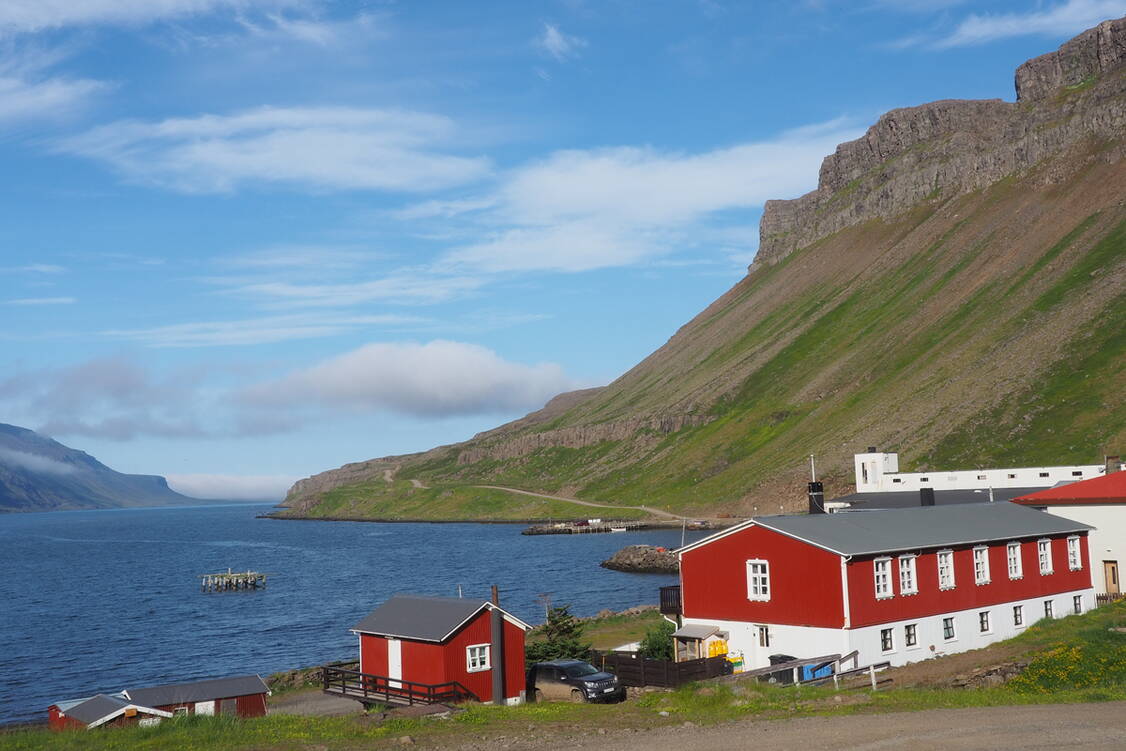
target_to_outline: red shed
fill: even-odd
[[[512,704],[523,702],[525,683],[524,641],[530,626],[493,603],[484,600],[396,595],[373,611],[351,630],[359,636],[360,672],[326,669],[325,691],[365,701],[434,702],[467,699]]]

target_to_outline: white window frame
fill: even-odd
[[[918,582],[916,568],[916,555],[912,554],[907,554],[899,557],[899,583],[900,595],[913,595],[918,593]]]
[[[989,556],[989,548],[986,546],[978,546],[973,548],[973,555],[975,582],[976,586],[981,586],[989,584],[991,580]]]
[[[978,611],[978,617],[979,633],[984,634],[991,634],[993,630],[992,627],[992,622],[991,611]]]
[[[904,624],[904,644],[906,649],[915,649],[919,648],[918,633],[918,626],[916,623]]]
[[[758,646],[764,648],[770,648],[770,634],[768,625],[760,624],[755,626]]]
[[[1045,619],[1055,619],[1054,608],[1054,601],[1050,599],[1043,601],[1044,615]]]
[[[1078,615],[1083,614],[1083,608],[1082,595],[1073,595],[1073,614]]]
[[[888,654],[896,651],[895,649],[894,628],[885,628],[880,630],[880,638],[881,654]],[[889,646],[885,648],[884,643],[884,638],[886,634]]]
[[[1075,535],[1067,537],[1067,542],[1068,562],[1069,570],[1074,571],[1082,570],[1082,561],[1081,550],[1079,540],[1079,536]]]
[[[746,561],[747,591],[747,600],[765,602],[770,600],[771,594],[769,567],[769,562],[764,559],[751,559]],[[761,565],[761,572],[755,569]]]
[[[1013,618],[1014,628],[1024,628],[1025,624],[1023,612],[1023,604],[1013,605]]]
[[[949,642],[957,640],[957,634],[956,621],[953,616],[949,616],[942,619],[942,627],[943,639],[945,642]],[[946,628],[947,622],[949,622],[951,635],[947,638],[946,634]]]
[[[956,588],[956,580],[954,568],[954,559],[952,550],[939,550],[936,555],[939,589],[942,590],[950,590]],[[949,577],[943,577],[944,568]]]
[[[466,668],[467,672],[479,672],[491,669],[491,645],[487,643],[471,645],[466,647]]]
[[[1037,550],[1039,569],[1041,575],[1052,575],[1054,572],[1052,558],[1051,539],[1041,539],[1037,541]]]
[[[881,557],[873,560],[874,591],[876,599],[888,599],[894,597],[894,592],[891,568],[891,557]],[[881,589],[881,582],[884,584]]]
[[[1006,544],[1008,575],[1010,580],[1018,580],[1023,578],[1023,572],[1022,549],[1021,543],[1017,541],[1012,541]]]

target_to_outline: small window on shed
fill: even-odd
[[[466,667],[467,671],[472,672],[487,670],[490,668],[490,644],[469,645],[466,649]]]

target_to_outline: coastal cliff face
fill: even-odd
[[[822,164],[817,189],[795,200],[766,202],[760,228],[760,248],[753,264],[775,264],[796,249],[805,247],[843,228],[874,218],[888,219],[932,197],[958,195],[990,185],[1086,139],[1117,139],[1126,125],[1126,101],[1121,97],[1126,86],[1121,69],[1126,58],[1126,19],[1105,22],[1061,46],[1059,50],[1023,63],[1015,73],[1018,102],[947,100],[887,112],[862,138],[841,145]],[[1100,82],[1099,97],[1069,96]]]
[[[815,452],[830,492],[848,489],[852,453],[869,445],[899,451],[905,468],[1086,463],[1126,449],[1126,207],[1126,18],[1107,22],[1017,69],[1018,102],[946,100],[888,112],[862,138],[841,145],[822,163],[818,189],[795,200],[767,202],[760,229],[763,243],[746,277],[673,335],[668,343],[608,386],[559,396],[542,410],[458,444],[415,455],[385,458],[324,473],[294,486],[286,503],[300,511],[317,508],[340,489],[361,488],[350,496],[355,512],[375,515],[421,491],[451,493],[478,483],[570,494],[593,501],[657,506],[694,513],[776,513],[802,505],[805,457]]]

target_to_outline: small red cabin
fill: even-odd
[[[384,699],[395,700],[396,694],[410,702],[445,701],[461,698],[474,698],[483,702],[517,704],[523,701],[525,685],[525,635],[530,626],[491,602],[471,599],[397,595],[378,607],[350,630],[359,636],[361,687],[384,692]],[[360,699],[355,690],[345,690],[343,694]],[[336,693],[326,682],[326,690]]]

